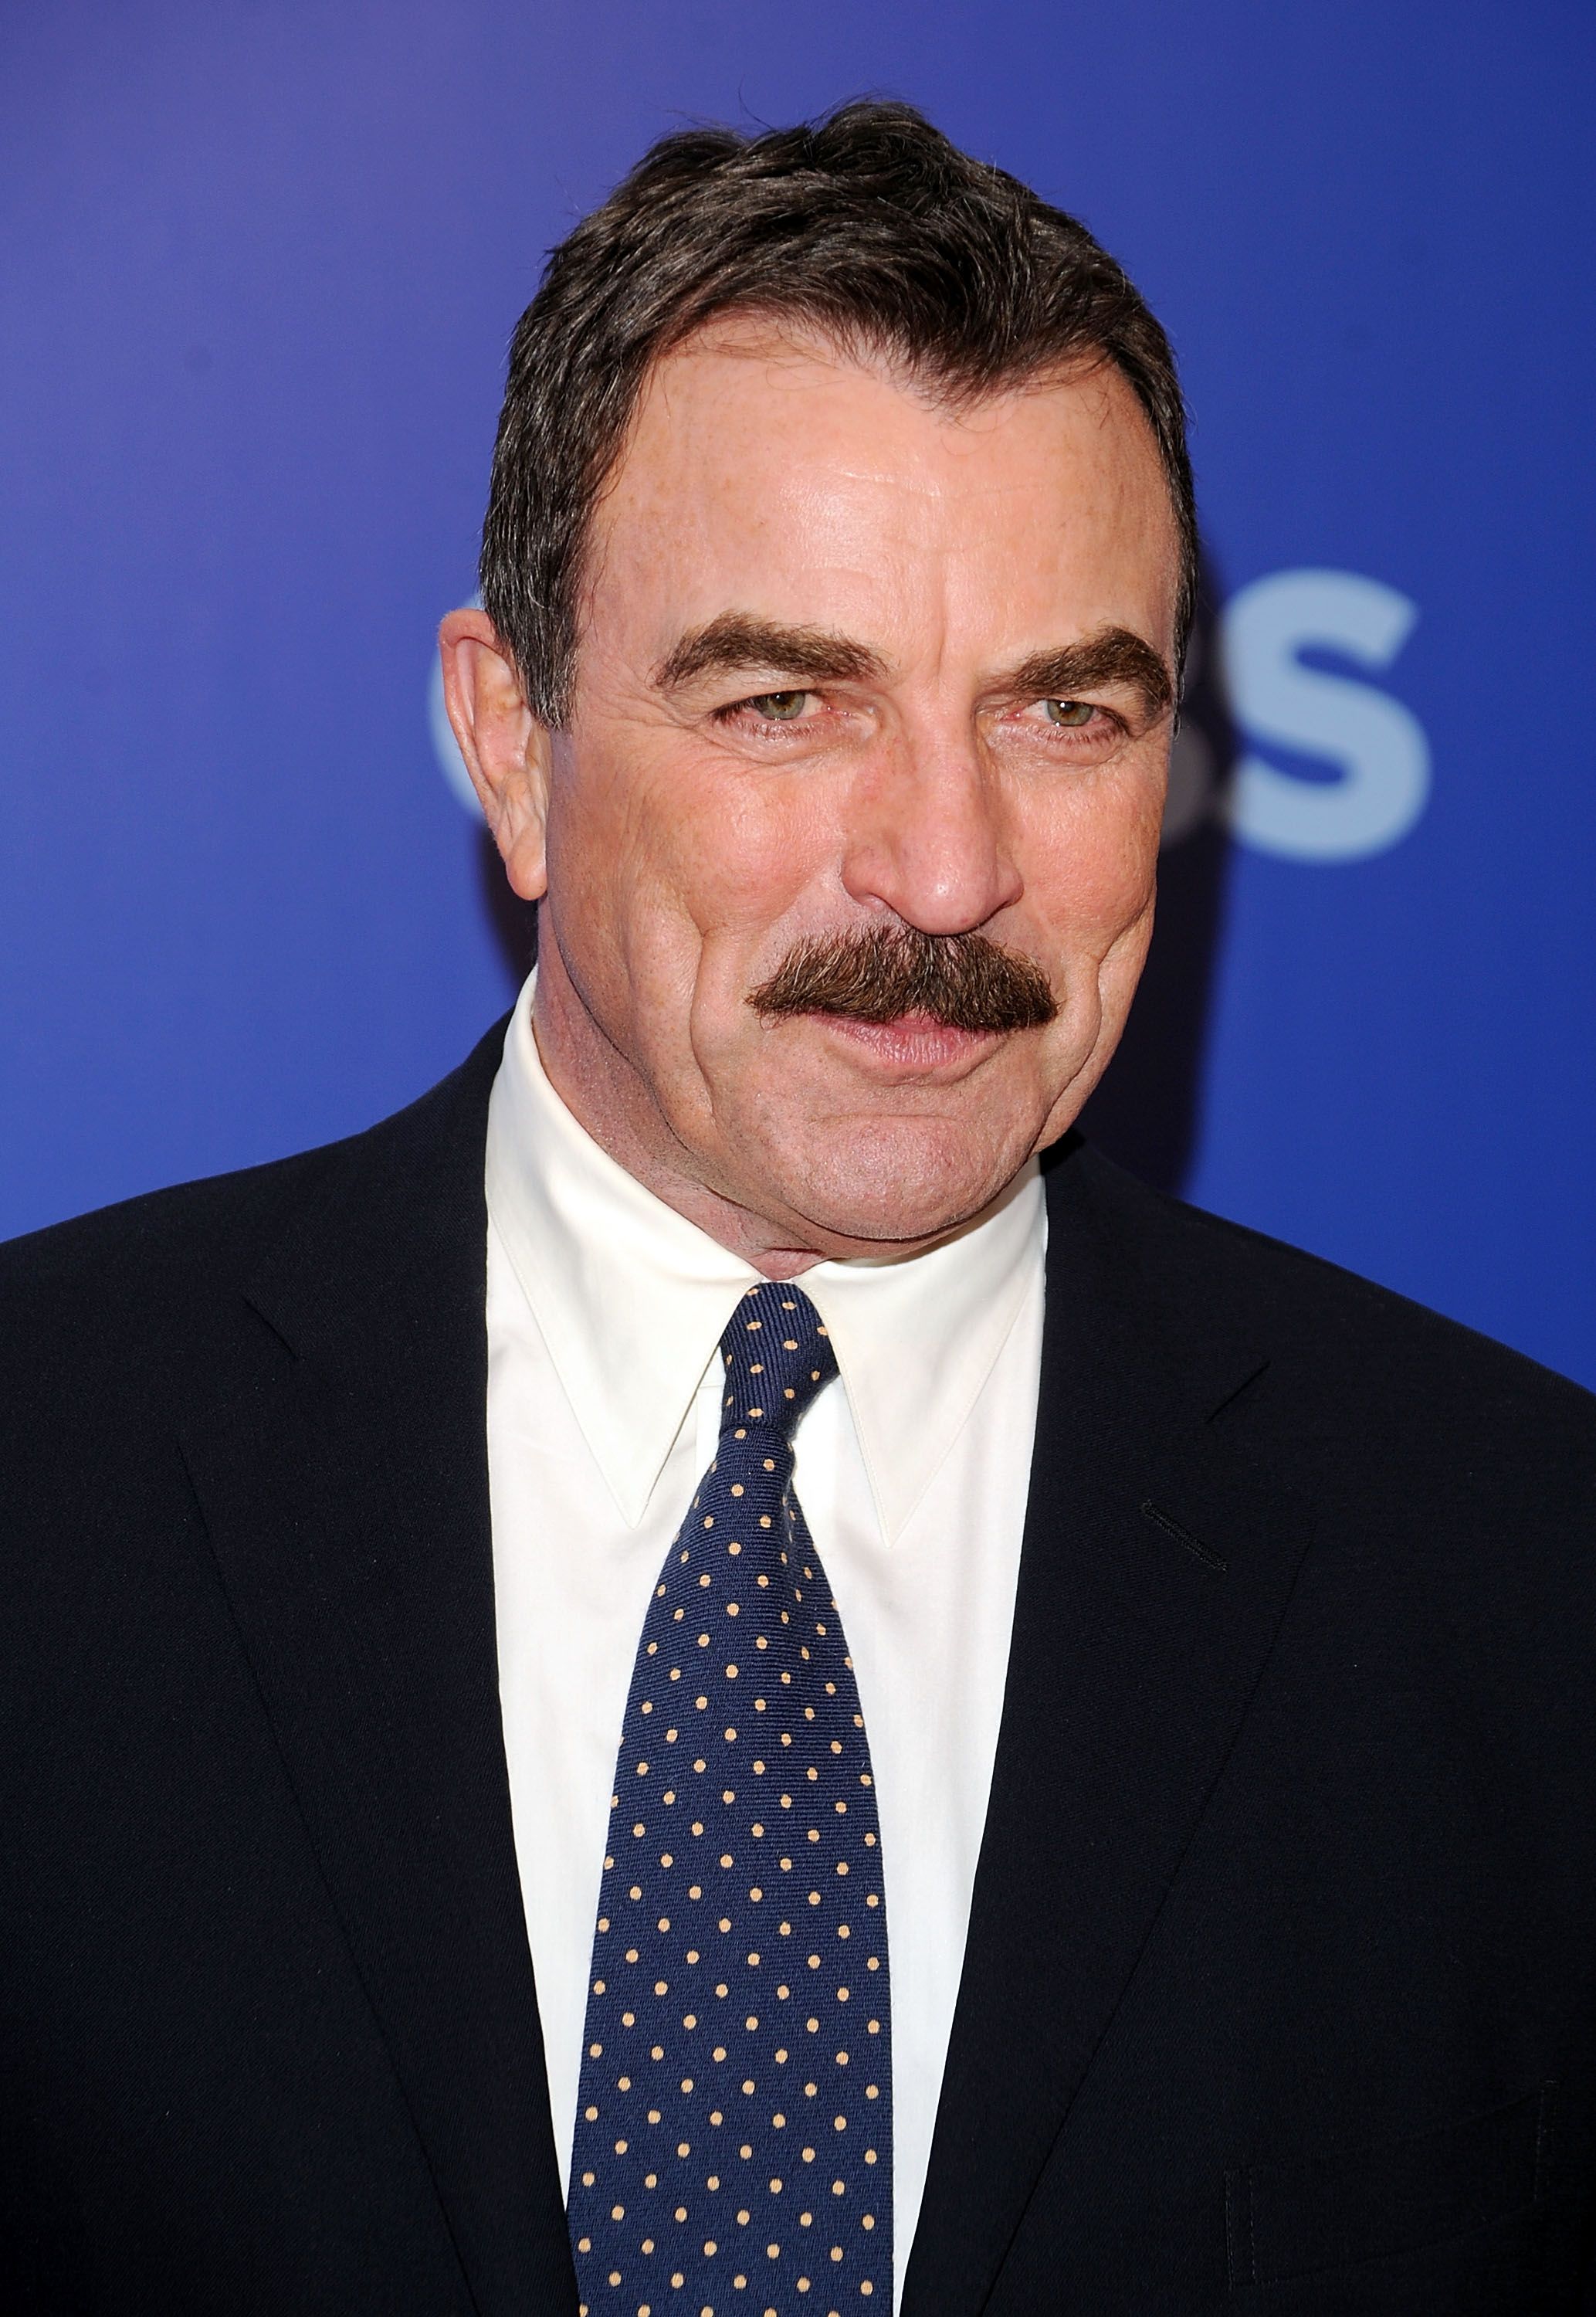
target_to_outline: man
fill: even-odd
[[[53,2312],[774,2313],[1516,2312],[1592,2306],[1592,1403],[1526,1362],[1337,1271],[1143,1191],[1070,1131],[1119,1036],[1148,940],[1166,760],[1192,594],[1194,527],[1178,385],[1158,325],[1089,235],[898,107],[862,103],[798,131],[670,138],[560,249],[516,336],[484,545],[484,607],[442,624],[450,715],[514,889],[541,905],[536,978],[464,1069],[406,1114],[343,1145],[52,1230],[7,1251],[4,2250],[13,2307]]]

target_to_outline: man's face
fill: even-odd
[[[688,1212],[738,1211],[761,1245],[829,1255],[926,1239],[976,1212],[1074,1118],[1118,1042],[1148,940],[1167,760],[1177,547],[1167,488],[1151,434],[1124,379],[1107,367],[949,411],[897,376],[744,320],[705,335],[657,365],[592,531],[571,716],[545,744],[547,878],[535,1019],[555,1082],[599,1141]],[[1033,986],[1028,1027],[949,1028],[921,1008],[883,1024],[819,1008],[776,1011],[749,1000],[815,950],[903,933],[995,943]]]

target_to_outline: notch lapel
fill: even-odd
[[[1210,1340],[1148,1270],[1149,1247],[1101,1161],[1068,1143],[1049,1173],[1048,1286],[1037,1434],[1003,1722],[924,2199],[906,2277],[903,2317],[974,2317],[986,2304],[1038,2179],[1117,2008],[1235,1737],[1288,1600],[1305,1542],[1304,1508],[1247,1460],[1210,1419],[1268,1364],[1258,1349]]]
[[[254,1391],[185,1430],[184,1450],[229,1599],[316,1855],[403,2089],[476,2309],[485,2317],[576,2309],[514,1847],[499,1710],[486,1442],[485,1208],[482,1176],[486,1097],[503,1041],[502,1024],[456,1077],[402,1117],[326,1155],[321,1200],[258,1265],[238,1320],[271,1354]]]

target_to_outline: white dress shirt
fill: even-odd
[[[622,1718],[649,1593],[718,1439],[721,1379],[716,1346],[739,1295],[761,1275],[641,1185],[592,1141],[549,1085],[532,1034],[531,980],[515,1009],[491,1099],[486,1151],[488,1443],[500,1688],[517,1851],[563,2183],[568,2180],[595,1918]],[[984,1215],[932,1249],[905,1258],[821,1263],[800,1276],[827,1327],[841,1368],[799,1423],[794,1484],[836,1600],[855,1666],[876,1783],[885,1877],[892,2014],[896,2308],[923,2190],[1001,1716],[1036,1414],[1043,1305],[1046,1205],[1034,1162]]]

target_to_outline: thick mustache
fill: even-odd
[[[1055,1019],[1058,1008],[1047,977],[1032,961],[978,933],[938,936],[910,927],[879,928],[847,935],[804,939],[793,947],[771,976],[746,1000],[764,1016],[778,1017],[820,1012],[881,1024],[908,1015],[923,1015],[946,1026],[972,1033],[1013,1031],[1042,1026]]]

